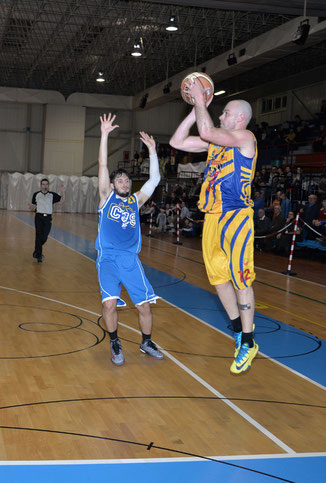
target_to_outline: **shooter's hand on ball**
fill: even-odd
[[[205,105],[207,108],[212,101],[213,97],[211,97],[206,103],[206,93],[209,92],[209,89],[202,86],[200,82],[199,83],[196,79],[193,81],[187,81],[186,83],[185,92],[191,96],[194,100],[195,104],[200,104]]]

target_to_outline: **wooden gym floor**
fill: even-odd
[[[97,232],[97,215],[55,214],[50,238],[44,248],[45,260],[39,266],[32,257],[34,237],[33,214],[1,211],[0,338],[1,381],[0,426],[0,474],[2,481],[17,482],[24,470],[24,481],[96,481],[109,471],[113,481],[116,473],[126,482],[134,482],[155,476],[155,481],[204,482],[323,481],[326,458],[325,376],[325,266],[312,261],[317,281],[305,280],[305,274],[296,267],[298,278],[281,275],[278,269],[279,259],[269,268],[257,268],[256,288],[256,339],[261,349],[249,372],[240,376],[232,376],[229,369],[233,356],[234,345],[226,316],[213,290],[208,284],[198,241],[186,240],[182,246],[174,245],[172,236],[147,238],[145,233],[140,257],[157,294],[163,297],[153,306],[154,322],[153,339],[164,350],[165,360],[155,361],[139,351],[140,336],[136,310],[123,290],[128,306],[119,311],[119,332],[126,360],[125,366],[116,367],[110,362],[109,345],[101,317],[101,305],[96,272],[94,242]]]

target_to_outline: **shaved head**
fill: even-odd
[[[252,116],[252,109],[250,105],[247,101],[243,100],[236,100],[228,102],[228,105],[235,109],[238,115],[243,115],[244,121],[246,122],[246,126],[250,121]]]

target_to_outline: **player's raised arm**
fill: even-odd
[[[182,150],[188,152],[193,152],[195,153],[200,152],[204,152],[208,150],[208,142],[203,140],[198,136],[189,136],[190,129],[196,121],[195,111],[193,108],[186,118],[180,124],[171,138],[169,142],[173,148]]]
[[[140,132],[140,138],[143,143],[148,147],[150,157],[149,178],[147,181],[136,194],[138,199],[139,207],[141,207],[150,197],[153,193],[156,187],[159,183],[161,178],[160,179],[159,164],[158,159],[156,151],[156,145],[155,141],[153,137],[144,132]]]
[[[222,115],[219,117],[220,121],[220,127],[215,127],[213,122],[207,110],[205,95],[205,91],[198,81],[187,81],[188,91],[195,102],[195,116],[198,129],[201,139],[217,145],[239,148],[242,153],[247,156],[252,156],[255,150],[254,139],[252,135],[246,128],[251,118],[252,113],[250,105],[245,101],[242,100],[232,101],[233,105],[236,109],[231,110],[226,106],[223,111]]]
[[[100,202],[99,206],[101,207],[104,203],[111,191],[109,173],[107,162],[108,151],[107,150],[108,137],[109,133],[119,126],[113,124],[117,115],[113,115],[112,116],[110,112],[108,115],[104,114],[103,116],[100,116],[101,126],[101,138],[99,150],[99,156],[98,161],[99,165],[98,172],[98,181]]]

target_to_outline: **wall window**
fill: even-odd
[[[286,108],[287,104],[287,96],[279,96],[281,97],[268,98],[262,99],[261,104],[261,113],[267,113],[275,111]]]

